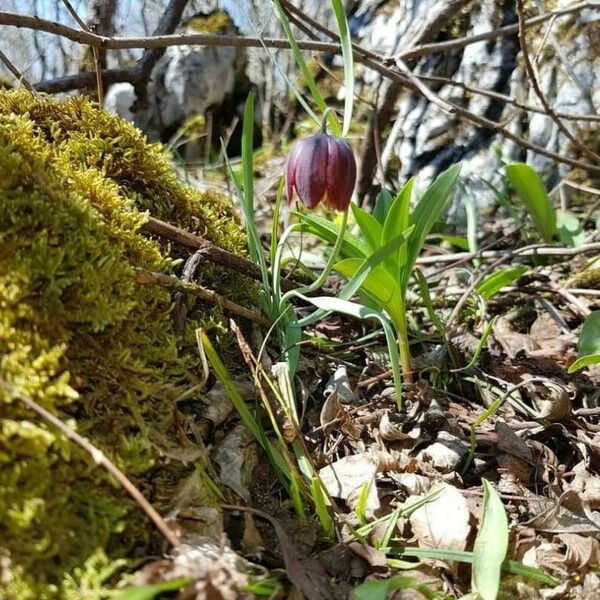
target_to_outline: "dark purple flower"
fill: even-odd
[[[348,143],[344,140],[325,133],[321,133],[299,141],[289,154],[286,165],[287,199],[291,202],[295,190],[301,201],[309,208],[313,208],[321,202],[332,209],[343,211],[347,209],[350,203],[356,180],[356,165],[353,153]]]

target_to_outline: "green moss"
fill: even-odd
[[[167,156],[159,145],[149,145],[137,129],[77,96],[61,103],[49,97],[37,98],[25,91],[0,91],[0,378],[25,393],[85,435],[129,475],[151,501],[164,508],[160,501],[171,496],[164,482],[175,484],[190,468],[162,456],[161,443],[170,430],[182,436],[172,423],[174,401],[197,383],[197,352],[193,346],[193,330],[198,324],[219,316],[218,312],[196,304],[191,307],[181,349],[172,324],[173,299],[169,291],[156,287],[135,285],[134,266],[164,272],[175,272],[175,260],[188,254],[140,234],[148,213],[196,232],[235,252],[242,252],[245,240],[227,198],[211,192],[201,194],[183,185],[170,168]],[[82,452],[0,390],[0,600],[94,597],[89,589],[96,587],[120,564],[119,559],[147,553],[154,530],[125,493]],[[238,301],[251,300],[254,287],[211,266],[203,271],[201,280]]]
[[[207,34],[214,34],[227,33],[232,26],[232,22],[226,11],[215,11],[208,15],[198,15],[191,18],[185,23],[185,28],[191,30],[191,32]]]

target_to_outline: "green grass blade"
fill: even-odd
[[[345,98],[342,135],[347,136],[351,127],[354,97],[354,68],[352,43],[345,10],[342,0],[332,0],[332,4],[340,35],[340,39],[344,69],[344,76]]]
[[[307,297],[299,295],[302,300],[313,305],[318,308],[330,312],[337,312],[350,315],[358,319],[365,320],[374,319],[380,322],[384,331],[394,383],[398,410],[402,410],[402,390],[401,381],[400,360],[395,338],[394,331],[388,319],[380,312],[376,310],[353,302],[325,296],[317,297]]]
[[[580,334],[578,346],[578,358],[569,368],[568,372],[571,373],[587,366],[600,363],[600,311],[595,311],[588,315],[583,324]]]
[[[401,549],[398,555],[404,557],[429,558],[439,560],[455,561],[470,564],[473,562],[473,553],[466,551],[458,551],[433,548],[419,548],[407,547]],[[540,569],[533,567],[529,567],[517,561],[509,560],[505,560],[502,564],[502,570],[507,573],[528,579],[532,581],[536,581],[549,586],[556,586],[559,582],[548,574]]]
[[[239,179],[231,167],[225,149],[223,149],[224,158],[231,178],[239,198],[243,214],[245,228],[248,240],[248,246],[251,260],[260,267],[264,293],[269,299],[271,290],[268,269],[258,231],[256,227],[254,215],[254,188],[253,155],[254,105],[254,99],[251,93],[247,99],[245,104],[242,134],[242,168],[243,188],[241,187]]]
[[[424,275],[423,274],[420,269],[416,269],[415,274],[424,306],[430,320],[436,329],[443,343],[450,361],[454,362],[454,352],[446,331],[446,328],[437,314],[434,309],[428,285]]]
[[[328,509],[327,504],[320,480],[316,477],[313,477],[311,481],[311,491],[316,513],[323,528],[325,534],[329,539],[333,539],[335,535],[335,525]]]
[[[240,416],[245,425],[265,451],[269,457],[272,463],[285,478],[289,480],[289,469],[284,458],[267,439],[264,431],[258,421],[248,408],[238,390],[227,369],[219,357],[206,333],[200,330],[199,337],[201,347],[208,361],[215,372],[217,378],[221,381],[230,400]]]
[[[531,167],[524,163],[514,163],[505,166],[507,177],[512,187],[523,201],[529,213],[533,219],[544,241],[551,242],[556,232],[556,211],[539,174]]]
[[[282,27],[290,45],[292,53],[312,96],[314,101],[321,111],[325,112],[327,105],[306,62],[293,34],[289,21],[278,0],[271,0],[277,17]],[[341,136],[342,132],[339,122],[334,112],[330,112],[329,122],[333,132],[336,136]]]
[[[466,371],[472,368],[476,363],[488,340],[499,317],[497,314],[486,326],[483,331],[480,339],[478,343],[475,351],[468,364],[462,370]]]
[[[508,519],[502,502],[496,491],[486,479],[482,480],[484,490],[483,513],[480,525],[474,545],[471,582],[472,590],[482,600],[496,600],[499,590],[502,566],[505,559],[508,546]]]
[[[527,267],[523,265],[518,265],[499,269],[487,277],[476,287],[476,291],[486,300],[490,299],[505,287],[518,280],[522,275],[528,271]]]

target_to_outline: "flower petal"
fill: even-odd
[[[356,164],[353,153],[348,143],[344,140],[329,135],[328,142],[327,189],[327,204],[336,210],[343,211],[347,209],[350,203],[356,180]]]
[[[295,184],[295,175],[297,159],[299,151],[300,143],[299,141],[294,147],[289,154],[287,159],[285,168],[286,178],[286,184],[288,204],[292,202]]]
[[[326,193],[328,153],[328,134],[319,134],[302,140],[296,144],[299,148],[295,164],[295,189],[301,201],[309,208],[314,208],[324,197]]]

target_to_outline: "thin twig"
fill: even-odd
[[[220,294],[197,284],[190,282],[185,282],[173,276],[138,268],[136,271],[136,282],[143,285],[158,285],[163,287],[170,288],[195,296],[206,302],[219,306],[229,312],[267,328],[271,326],[271,322],[261,314],[253,310],[238,304],[231,300]]]
[[[98,102],[101,106],[103,105],[104,93],[103,89],[102,72],[99,50],[95,44],[90,45],[93,54],[97,88]],[[71,4],[69,0],[62,0],[68,11],[71,15],[84,31],[92,33],[91,29],[89,27],[79,16],[77,12]]]
[[[179,538],[133,483],[127,477],[105,454],[88,440],[67,425],[60,419],[42,407],[29,396],[19,391],[3,379],[0,379],[0,387],[13,398],[56,428],[66,437],[90,455],[94,462],[106,470],[110,475],[114,477],[126,492],[131,496],[170,544],[175,547],[180,544]]]
[[[423,80],[433,83],[439,83],[459,88],[466,92],[476,94],[510,104],[519,110],[541,114],[548,116],[544,109],[539,107],[520,102],[508,95],[492,90],[466,84],[460,81],[455,81],[447,77],[419,74],[418,77]],[[574,114],[556,111],[556,115],[565,120],[595,122],[600,122],[600,115],[594,114]]]
[[[21,72],[17,68],[4,53],[0,49],[0,60],[23,86],[30,91],[34,93],[37,93],[35,89]]]
[[[113,49],[141,47],[158,49],[174,45],[200,45],[250,47],[268,46],[272,47],[289,48],[289,41],[282,39],[264,39],[235,36],[202,34],[186,35],[161,35],[153,37],[128,38],[100,36],[42,19],[1,11],[0,16],[0,24],[22,27],[54,33],[83,44],[94,44],[103,49]],[[448,109],[454,110],[457,116],[479,127],[493,131],[527,149],[561,163],[596,173],[600,173],[600,166],[584,163],[578,160],[550,151],[543,147],[532,143],[506,129],[502,124],[471,112],[463,107],[445,100]],[[397,69],[386,66],[386,59],[375,60],[369,56],[360,55],[357,50],[357,60],[395,82],[392,88],[399,91],[403,85],[416,90],[415,84],[407,79],[406,75]],[[336,53],[340,52],[339,43],[334,43],[299,40],[298,44],[301,49],[305,49]],[[143,78],[139,76],[139,69],[131,71],[118,71],[110,73],[111,81],[122,80],[127,75],[141,86]],[[560,15],[600,5],[596,3],[586,2],[555,13]],[[60,89],[65,91],[65,83],[72,85],[90,76],[84,73],[79,78],[62,78]],[[533,20],[535,25],[541,23],[550,17],[544,15]],[[48,89],[49,84],[41,83],[38,89]],[[56,92],[56,85],[50,89]],[[398,95],[394,92],[393,99]]]
[[[417,258],[416,264],[431,264],[451,262],[465,262],[477,258],[496,258],[517,256],[558,256],[571,257],[590,252],[595,252],[600,250],[600,242],[596,242],[574,248],[560,247],[541,244],[527,246],[520,249],[512,250],[491,250],[479,252],[463,252],[447,254],[427,256]]]
[[[516,5],[517,13],[518,17],[519,31],[518,35],[525,66],[526,71],[530,82],[536,95],[540,101],[549,117],[552,119],[560,131],[578,148],[594,161],[600,162],[600,157],[574,136],[561,120],[548,101],[543,91],[540,86],[536,69],[530,58],[527,43],[525,29],[525,18],[524,13],[523,0],[517,0]]]
[[[410,47],[394,56],[390,57],[391,62],[397,57],[407,60],[416,58],[436,53],[443,53],[463,48],[469,45],[483,41],[487,41],[504,37],[508,37],[519,32],[519,24],[513,24],[479,34],[451,40],[420,45],[415,47]],[[600,8],[600,2],[582,2],[563,9],[559,9],[525,20],[525,28],[531,28],[540,25],[550,19],[564,16],[587,9],[596,9]]]
[[[204,250],[207,260],[235,271],[258,281],[262,281],[261,273],[259,267],[250,261],[234,254],[197,235],[155,218],[151,217],[141,228],[145,232],[166,239],[180,246],[195,250]],[[300,286],[302,284],[284,278],[281,285],[286,291]]]

